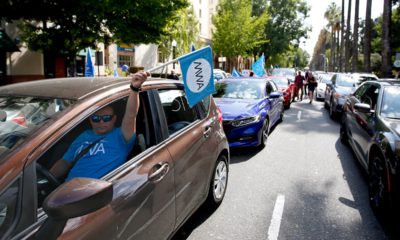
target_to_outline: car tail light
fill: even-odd
[[[12,121],[22,126],[25,126],[26,128],[27,124],[26,119],[24,115],[22,114],[20,114],[18,115],[12,119]]]
[[[222,112],[217,106],[217,110],[218,114],[217,117],[219,122],[222,124],[223,120],[222,116]]]

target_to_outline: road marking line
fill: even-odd
[[[297,119],[300,120],[301,119],[301,115],[302,111],[299,111],[297,115]]]
[[[285,199],[285,196],[281,194],[278,194],[277,199],[275,203],[274,209],[271,221],[268,232],[268,240],[277,240],[278,238],[281,221],[282,217]]]

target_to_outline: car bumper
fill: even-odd
[[[264,119],[263,119],[258,122],[243,126],[237,127],[235,127],[231,125],[231,121],[224,121],[224,130],[226,135],[228,139],[229,145],[230,148],[249,147],[253,147],[257,146],[261,143],[260,134],[263,125]]]

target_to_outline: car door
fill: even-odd
[[[168,151],[157,137],[156,130],[160,128],[157,119],[159,119],[158,112],[149,99],[147,92],[141,92],[140,97],[140,108],[137,120],[137,135],[143,135],[146,148],[141,152],[130,155],[125,163],[106,175],[102,179],[113,183],[113,198],[111,203],[105,207],[92,213],[68,220],[60,239],[166,239],[173,231],[175,224],[175,217],[174,168],[172,158]],[[50,138],[42,145],[47,145],[56,142],[51,148],[39,157],[38,161],[44,165],[55,154],[59,156],[59,145],[71,141],[71,135],[76,135],[77,129],[82,128],[88,122],[84,121],[93,113],[112,102],[118,100],[124,106],[115,112],[123,112],[126,101],[126,97],[129,92],[125,91],[122,100],[120,95],[116,95],[105,98],[89,110],[77,115],[72,122],[66,125],[55,135],[60,134],[61,138]],[[34,233],[46,217],[42,209],[38,209],[38,222],[31,228]]]
[[[202,117],[199,113],[199,103],[190,109],[186,99],[185,92],[181,89],[174,88],[172,89],[160,89],[158,92],[165,116],[165,124],[168,131],[165,141],[166,146],[172,157],[174,162],[175,186],[176,226],[179,226],[190,214],[196,208],[202,203],[206,196],[213,166],[216,160],[216,144],[215,139],[211,139],[214,121]]]
[[[373,119],[377,116],[374,113],[376,105],[378,98],[379,89],[378,85],[372,84],[365,84],[365,91],[360,92],[360,95],[358,95],[358,99],[360,103],[369,104],[373,113],[366,113],[358,111],[355,111],[355,115],[354,139],[357,143],[358,149],[364,160],[366,161],[370,143],[373,135],[374,135],[376,127],[375,125],[377,121]]]
[[[325,105],[330,105],[330,101],[333,99],[331,99],[332,97],[332,93],[334,89],[334,86],[336,83],[337,74],[334,74],[331,79],[330,84],[329,82],[326,86],[325,95],[325,101],[324,99]]]

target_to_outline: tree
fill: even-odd
[[[165,28],[170,22],[175,20],[176,11],[187,6],[187,2],[183,0],[145,0],[127,1],[105,0],[87,0],[83,1],[75,0],[63,1],[51,0],[26,1],[22,0],[8,0],[1,3],[0,8],[2,19],[8,21],[20,20],[23,38],[27,43],[29,48],[35,51],[51,52],[66,56],[72,56],[82,49],[89,47],[95,48],[98,41],[107,44],[111,42],[122,43],[155,43],[161,40],[162,36],[169,35]]]
[[[309,15],[310,6],[303,0],[292,0],[288,1],[274,0],[270,0],[268,3],[267,8],[271,17],[268,21],[265,30],[266,37],[269,41],[262,46],[259,51],[265,52],[267,58],[286,51],[292,45],[298,46],[301,38],[308,38],[307,34],[312,29],[303,22]]]
[[[359,41],[358,43],[359,37],[358,39],[359,31],[359,0],[355,0],[355,7],[354,22],[353,39],[352,64],[352,70],[353,72],[357,72],[358,71],[358,67],[357,63],[358,59],[358,53]]]
[[[342,72],[343,68],[344,49],[344,39],[345,21],[345,4],[345,0],[342,0],[341,13],[341,29],[340,46],[339,63],[339,71]]]
[[[350,68],[349,69],[350,52],[351,54],[350,49],[351,45],[350,38],[351,31],[350,30],[351,9],[351,0],[349,0],[348,3],[348,9],[347,20],[346,29],[345,52],[345,62],[344,60],[345,70],[347,72],[349,72]]]
[[[339,33],[337,38],[336,36],[336,32],[337,34],[340,30],[340,23],[341,11],[339,7],[337,6],[335,2],[332,2],[328,7],[328,8],[324,14],[324,16],[328,21],[328,25],[331,29],[331,37],[330,35],[331,43],[330,66],[330,71],[334,71],[337,64],[337,61],[338,57],[336,57],[337,53],[337,49],[336,47],[339,40]]]
[[[194,13],[193,7],[192,5],[184,9],[179,10],[177,14],[177,21],[170,24],[167,28],[167,30],[170,34],[166,36],[165,35],[159,45],[159,49],[162,53],[162,55],[166,57],[171,55],[172,44],[171,44],[174,39],[177,43],[176,48],[176,56],[179,56],[189,52],[190,44],[193,43],[197,47],[201,46],[197,38],[199,34],[199,23],[197,18]]]
[[[391,31],[391,12],[392,0],[385,0],[383,1],[384,7],[383,6],[382,28],[382,64],[381,69],[383,78],[384,77],[391,77],[392,75],[392,68],[391,63],[392,65],[391,56],[391,45],[390,41]]]
[[[218,14],[212,19],[215,27],[215,31],[213,35],[213,50],[218,54],[227,57],[247,56],[255,48],[259,46],[266,41],[264,31],[266,22],[269,18],[268,14],[265,12],[258,17],[252,17],[252,6],[250,0],[223,0],[219,3]]]
[[[364,36],[364,71],[369,72],[371,72],[371,60],[370,62],[371,54],[371,35],[372,27],[371,10],[372,0],[367,0],[366,7],[365,27]]]

